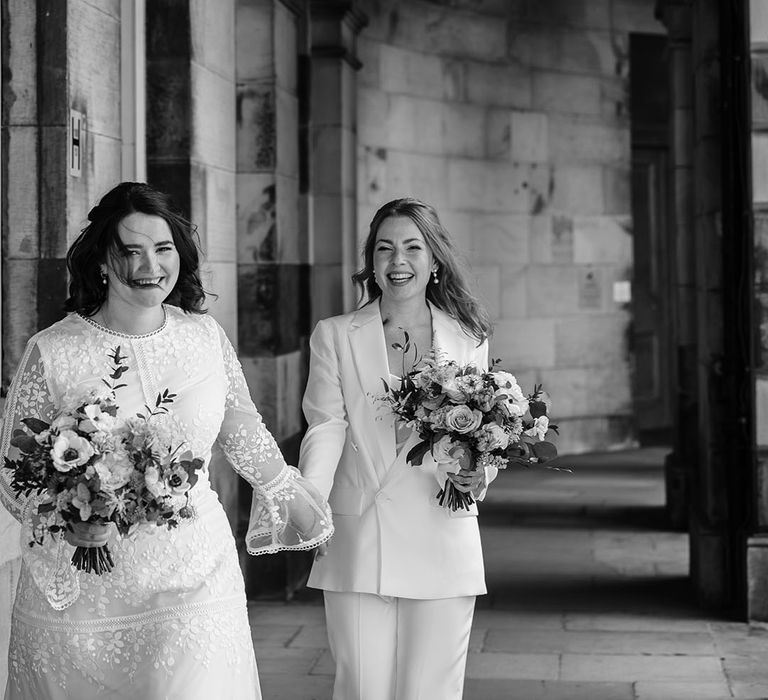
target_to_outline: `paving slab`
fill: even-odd
[[[529,630],[522,636],[518,630],[504,629],[491,629],[486,636],[484,651],[492,651],[542,653],[613,654],[627,655],[640,654],[702,656],[717,656],[714,642],[709,634],[694,632],[660,632],[626,631],[617,632],[597,631],[575,632],[567,631]]]
[[[718,682],[725,679],[720,659],[715,657],[650,655],[580,654],[563,654],[561,658],[561,667],[560,678],[564,680],[599,681],[659,681],[664,680]]]
[[[686,682],[672,682],[642,681],[636,683],[634,687],[635,695],[635,700],[718,700],[731,697],[728,685],[725,681],[708,683]]]
[[[636,700],[631,683],[600,683],[548,681],[467,679],[464,688],[464,700]]]
[[[705,619],[686,619],[678,615],[660,616],[635,614],[629,615],[615,613],[610,615],[602,614],[569,614],[564,617],[564,629],[577,631],[582,630],[653,632],[698,633],[710,633],[710,623]]]
[[[294,675],[265,673],[261,672],[260,677],[261,692],[264,700],[332,700],[333,679],[314,676],[300,676]]]
[[[308,676],[321,655],[322,651],[311,649],[295,649],[261,646],[256,648],[257,665],[260,673],[271,674],[288,674],[298,676]]]
[[[468,653],[466,676],[470,678],[548,680],[556,680],[558,677],[559,659],[557,654],[508,653],[484,652],[482,653]]]

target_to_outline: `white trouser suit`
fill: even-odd
[[[378,398],[383,390],[382,379],[389,376],[385,341],[378,300],[355,312],[319,322],[312,335],[310,369],[303,407],[309,426],[301,448],[300,469],[330,501],[336,532],[325,556],[316,560],[307,585],[324,590],[330,643],[337,671],[333,700],[458,700],[462,694],[464,671],[475,596],[486,592],[476,508],[454,513],[440,506],[435,498],[438,488],[433,459],[427,454],[421,467],[409,466],[404,458],[419,436],[411,434],[398,452],[394,417]],[[434,345],[441,357],[487,368],[487,343],[478,346],[451,317],[431,305]]]

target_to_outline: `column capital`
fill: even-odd
[[[311,52],[313,57],[334,57],[342,59],[357,71],[362,65],[357,56],[356,41],[357,36],[368,23],[367,15],[360,9],[354,0],[311,0],[309,10],[311,22]]]
[[[657,0],[654,13],[656,18],[664,24],[667,29],[671,43],[680,42],[690,42],[692,34],[692,0]]]

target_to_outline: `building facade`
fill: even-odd
[[[496,324],[490,351],[527,386],[542,382],[553,397],[561,452],[600,450],[662,440],[674,445],[667,464],[669,515],[677,526],[691,529],[693,579],[702,602],[768,619],[759,584],[768,577],[768,543],[760,534],[768,522],[761,468],[765,405],[760,356],[765,188],[764,48],[768,24],[762,4],[626,0],[2,0],[2,386],[7,388],[28,336],[60,317],[66,292],[65,254],[98,198],[120,180],[144,180],[171,193],[198,226],[205,257],[205,284],[215,295],[209,306],[237,348],[254,400],[291,461],[304,429],[300,403],[307,370],[307,339],[316,320],[354,308],[358,300],[349,278],[360,264],[360,246],[375,209],[394,197],[413,195],[434,204],[459,247]],[[246,499],[232,471],[215,468],[216,486],[238,531]],[[267,579],[271,566],[291,580],[291,563],[251,563],[254,578]],[[734,215],[748,204],[749,222]]]

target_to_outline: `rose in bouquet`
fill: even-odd
[[[172,528],[193,515],[188,496],[189,489],[196,483],[203,461],[173,442],[172,432],[159,418],[166,413],[175,396],[166,390],[158,395],[155,406],[129,419],[119,419],[115,392],[126,385],[119,382],[127,367],[118,346],[109,355],[113,365],[109,378],[102,380],[104,386],[78,396],[65,396],[59,411],[50,424],[33,415],[21,420],[26,428],[15,430],[11,442],[21,453],[16,460],[5,459],[5,468],[12,470],[11,486],[17,495],[36,496],[37,500],[31,545],[43,543],[46,535],[59,536],[66,530],[72,531],[74,523],[113,524],[121,535],[128,535],[142,524],[151,523]],[[108,545],[98,547],[77,547],[71,562],[79,569],[98,574],[110,571],[114,564]]]
[[[557,426],[550,423],[548,415],[549,399],[540,386],[535,386],[532,393],[525,395],[514,376],[497,368],[500,360],[494,360],[486,372],[472,365],[460,365],[454,361],[439,361],[434,358],[428,358],[404,376],[399,388],[389,386],[384,380],[385,392],[383,399],[398,418],[416,431],[421,439],[407,454],[406,459],[413,466],[421,465],[425,454],[429,451],[437,463],[467,476],[489,467],[501,469],[512,463],[528,467],[543,464],[557,456],[556,446],[545,438],[549,431],[557,432]],[[461,490],[448,478],[437,496],[439,503],[454,510],[467,509],[474,501],[472,494]]]

